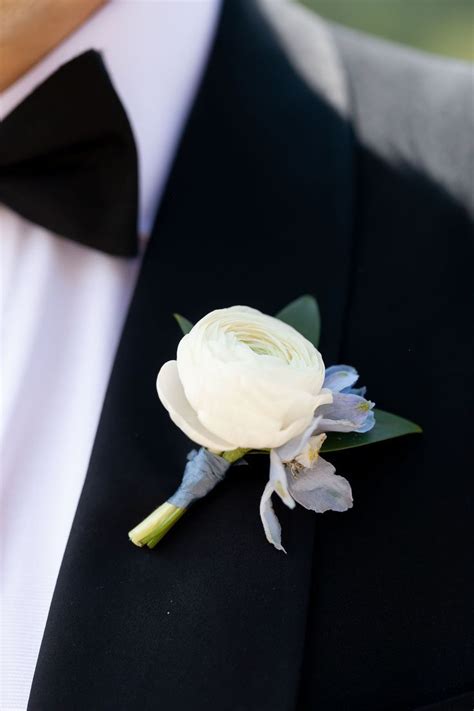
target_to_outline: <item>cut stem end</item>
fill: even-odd
[[[129,538],[136,546],[141,547],[145,545],[150,548],[154,548],[157,544],[183,515],[187,509],[178,507],[166,501],[128,533]]]

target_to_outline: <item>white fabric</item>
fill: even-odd
[[[56,237],[0,206],[1,293],[1,508],[0,531],[2,545],[1,574],[1,711],[25,711],[36,661],[57,576],[85,475],[119,336],[141,261],[113,258]],[[140,162],[140,232],[145,236],[149,232],[182,130],[204,68],[217,19],[219,0],[112,0],[1,96],[0,115],[4,116],[60,65],[89,48],[101,49],[112,80],[126,108],[136,137]]]

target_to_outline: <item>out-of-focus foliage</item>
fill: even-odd
[[[474,0],[300,0],[308,7],[331,20],[371,34],[377,35],[433,53],[474,61]]]

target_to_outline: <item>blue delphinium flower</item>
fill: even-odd
[[[318,412],[323,418],[319,425],[320,431],[329,432],[333,431],[366,433],[371,430],[376,422],[373,411],[374,403],[365,399],[366,387],[353,388],[359,376],[356,370],[351,366],[337,365],[326,368],[324,386],[333,392],[333,403],[318,408]]]
[[[372,429],[375,423],[375,419],[373,411],[374,403],[364,398],[366,389],[362,387],[354,388],[359,376],[352,366],[338,365],[326,369],[324,387],[331,391],[333,396],[332,403],[319,406],[310,425],[302,434],[270,452],[270,476],[260,501],[260,514],[267,540],[279,550],[284,550],[281,541],[281,527],[272,505],[271,498],[275,492],[290,509],[298,503],[308,509],[320,513],[330,510],[342,512],[352,507],[352,492],[349,482],[343,477],[335,474],[335,467],[320,456],[319,452],[327,436],[326,432],[352,432],[365,433]]]

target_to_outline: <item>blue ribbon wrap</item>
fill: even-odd
[[[188,459],[181,484],[173,496],[168,499],[168,502],[180,508],[187,508],[197,500],[206,496],[224,477],[230,466],[229,462],[220,456],[213,453],[204,448],[197,450],[192,450],[188,455]]]

